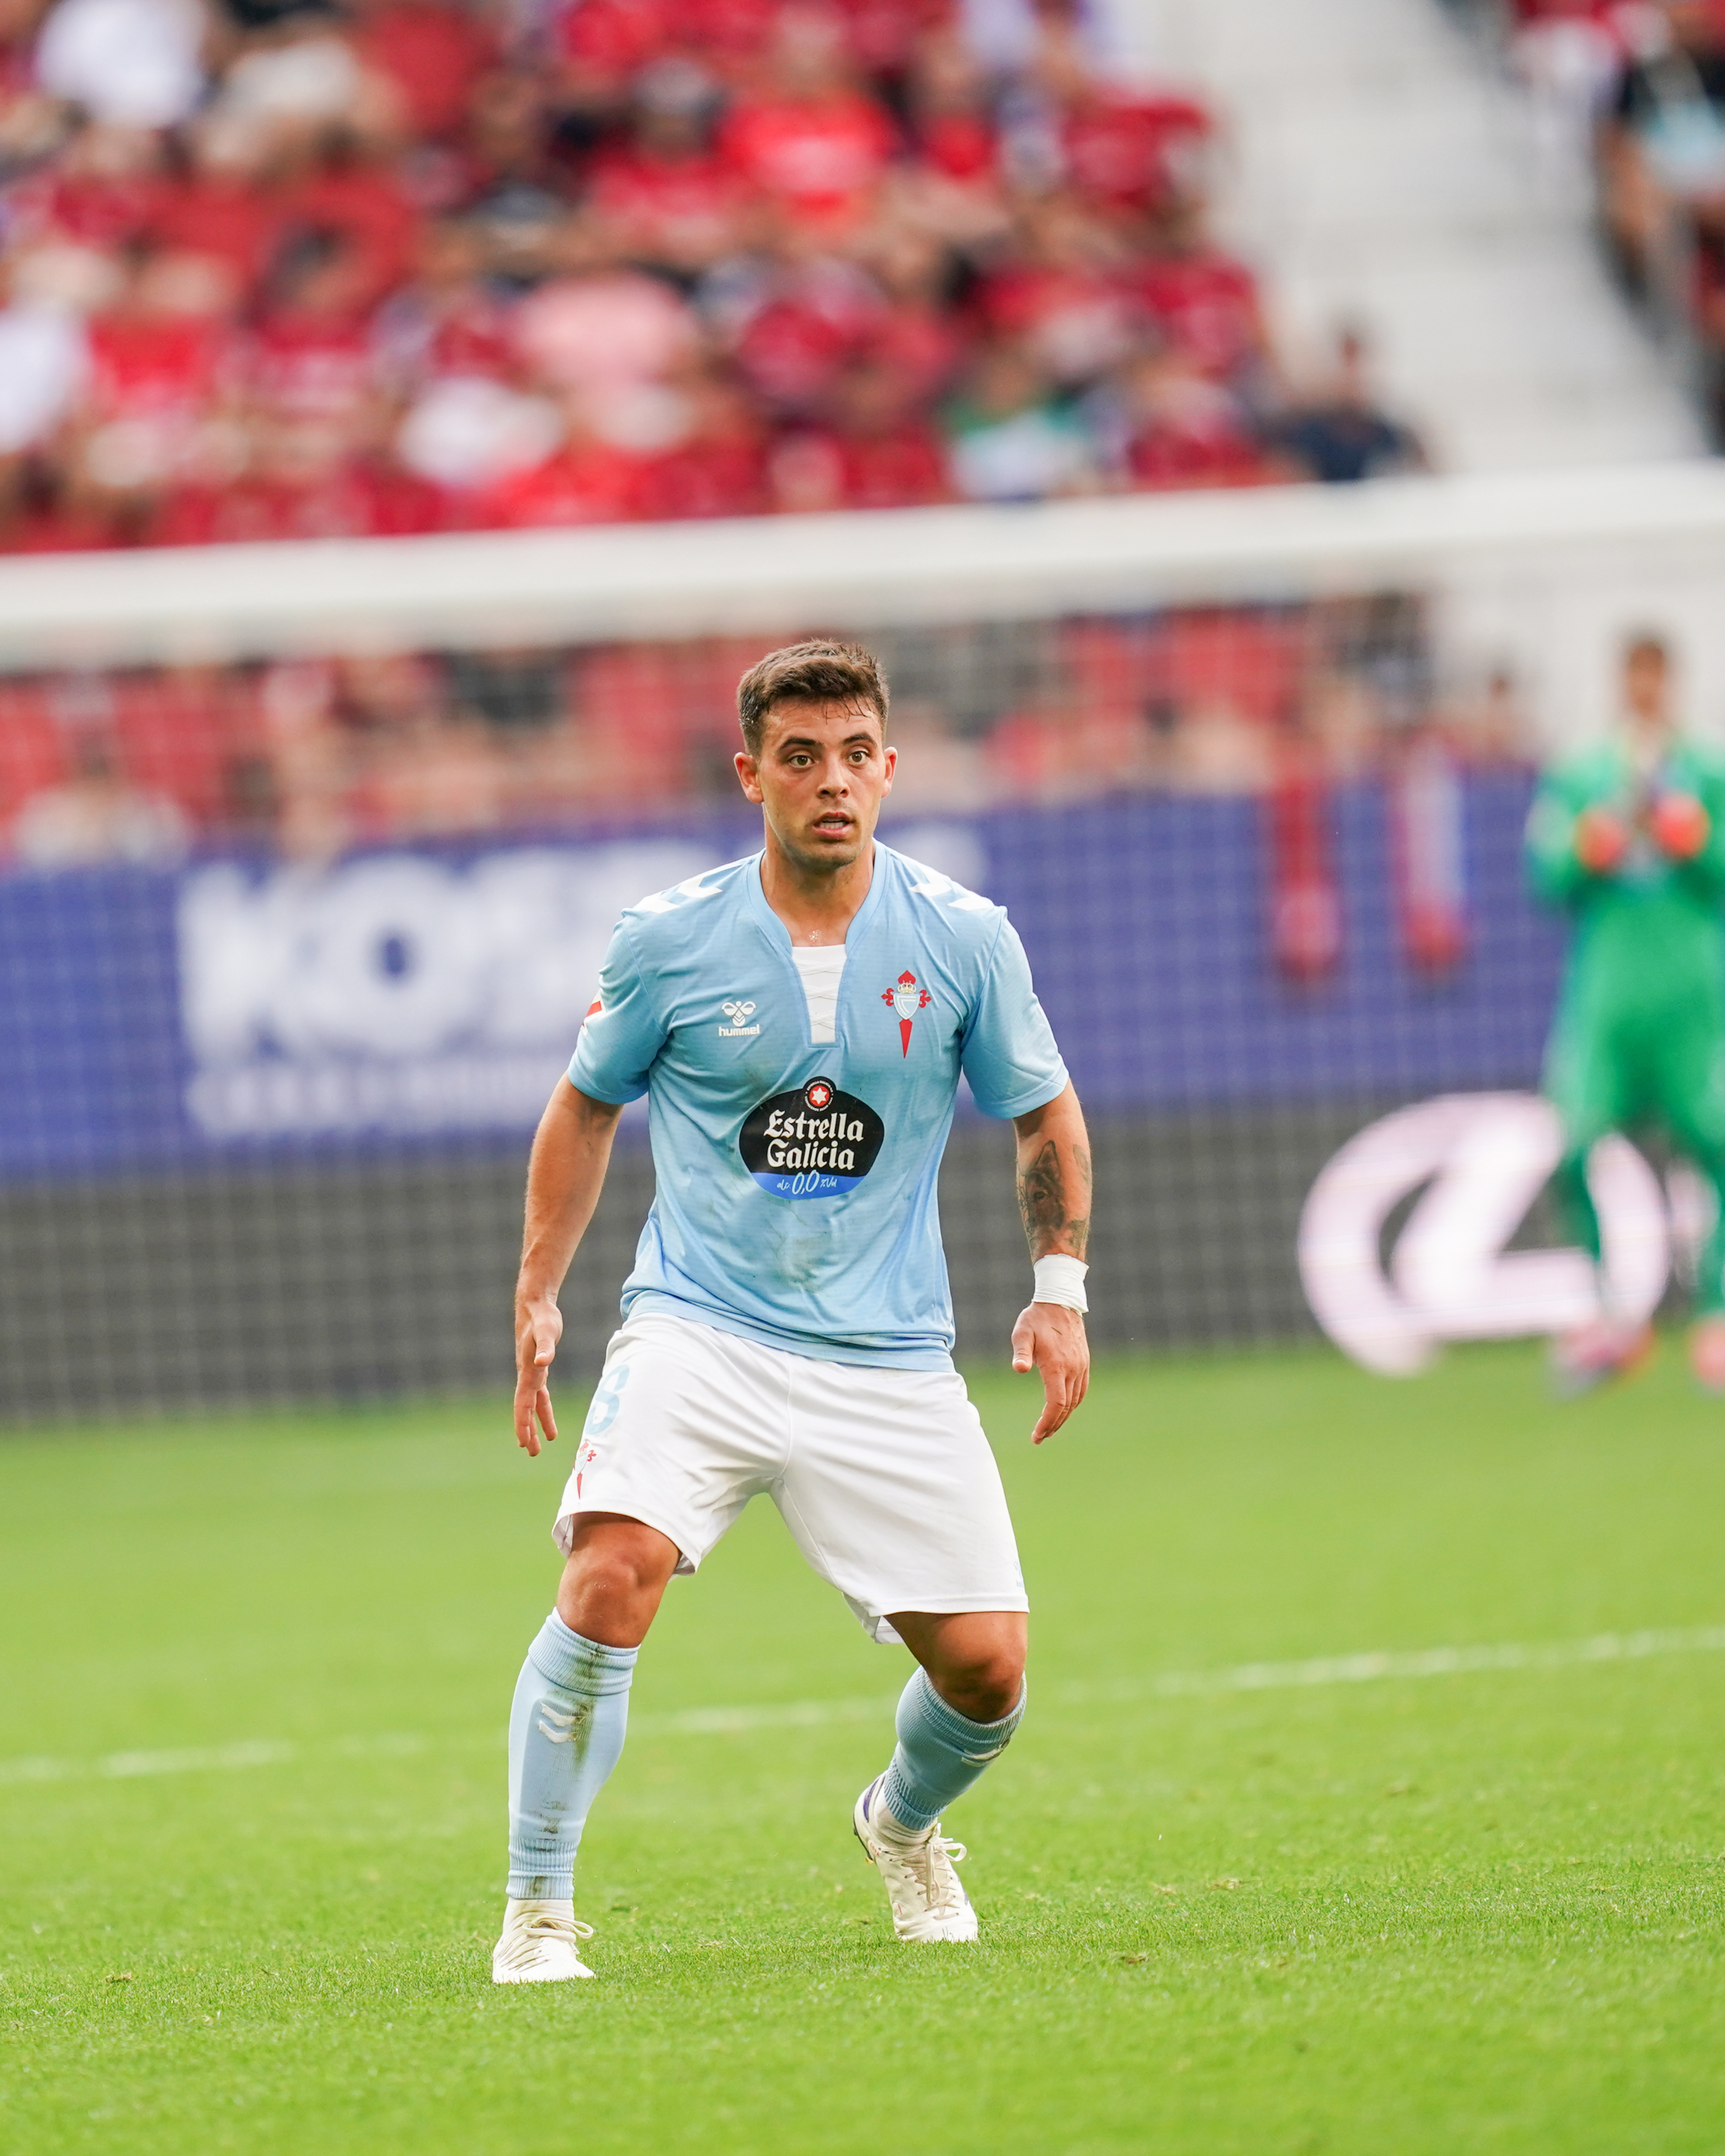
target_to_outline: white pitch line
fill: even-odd
[[[896,1693],[822,1701],[784,1702],[749,1707],[726,1707],[646,1713],[630,1718],[631,1732],[661,1736],[732,1734],[767,1728],[799,1728],[872,1719],[884,1712],[891,1716],[899,1696]]]
[[[1210,1672],[1168,1673],[1152,1680],[1144,1689],[1157,1697],[1180,1697],[1424,1678],[1486,1671],[1551,1669],[1637,1660],[1664,1655],[1725,1651],[1725,1625],[1600,1635],[1574,1641],[1528,1645],[1513,1643],[1364,1653],[1293,1662],[1250,1664]],[[1079,1704],[1076,1688],[1059,1696]]]
[[[212,1747],[124,1752],[84,1761],[42,1757],[0,1762],[0,1784],[57,1781],[78,1775],[117,1779],[252,1768],[282,1763],[298,1756],[301,1748],[286,1741],[254,1740]]]
[[[1167,1672],[1138,1682],[1093,1686],[1070,1684],[1049,1687],[1042,1695],[1060,1707],[1293,1690],[1497,1671],[1548,1671],[1685,1654],[1725,1652],[1725,1625],[1600,1635],[1568,1642],[1493,1644],[1412,1650],[1381,1650],[1289,1662],[1245,1664],[1206,1671]],[[77,1778],[113,1779],[259,1768],[290,1763],[316,1748],[341,1757],[404,1757],[495,1743],[495,1732],[475,1740],[398,1733],[342,1738],[326,1747],[310,1748],[289,1740],[252,1740],[209,1747],[116,1753],[91,1760],[35,1756],[0,1761],[0,1786],[55,1782]],[[765,1729],[813,1727],[870,1719],[891,1711],[895,1696],[882,1696],[650,1712],[633,1717],[630,1729],[642,1736],[725,1735]]]

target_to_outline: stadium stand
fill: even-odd
[[[528,23],[457,0],[353,0],[351,6],[136,0],[11,0],[0,61],[4,309],[0,314],[0,544],[18,552],[504,527],[1045,496],[1077,490],[1249,483],[1291,469],[1254,273],[1209,239],[1205,205],[1214,119],[1189,97],[1125,91],[1096,78],[1065,0],[1044,0],[1032,48],[1009,70],[982,64],[942,0],[845,0],[842,6],[578,0]]]
[[[1694,384],[1714,445],[1725,442],[1725,6],[1705,0],[1513,0],[1502,23],[1512,64],[1547,116],[1548,130],[1584,145],[1594,164],[1600,230],[1609,261],[1623,288],[1657,324],[1676,330],[1690,346]]]
[[[1218,122],[1194,97],[1116,86],[1096,72],[1076,13],[1046,0],[1011,62],[980,59],[946,0],[847,0],[845,8],[582,0],[527,27],[452,0],[359,0],[344,11],[238,0],[208,18],[180,0],[21,0],[8,24],[0,146],[7,170],[0,341],[0,543],[18,555],[665,521],[1363,477],[1420,465],[1418,439],[1374,408],[1355,343],[1312,397],[1289,393],[1253,270],[1209,234]],[[730,685],[749,654],[724,641],[671,649],[630,647],[22,676],[9,682],[0,824],[22,865],[172,857],[212,840],[320,858],[395,837],[562,825],[702,801],[725,789]],[[911,710],[959,808],[983,806],[981,739],[998,737],[988,798],[1100,784],[1254,791],[1310,754],[1346,771],[1358,751],[1324,747],[1355,631],[1297,611],[1169,618],[1148,629],[1044,625],[1037,652]]]

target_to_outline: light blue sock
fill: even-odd
[[[948,1804],[968,1789],[1009,1742],[1024,1715],[1028,1691],[1022,1690],[1016,1707],[1000,1721],[980,1724],[962,1715],[941,1697],[920,1666],[904,1689],[895,1716],[898,1743],[881,1789],[881,1801],[896,1819],[916,1833],[934,1823]]]
[[[614,1648],[588,1640],[566,1625],[554,1610],[530,1648],[515,1691],[509,1732],[510,1897],[521,1899],[569,1899],[576,1855],[591,1805],[620,1758],[626,1729],[629,1692],[639,1650]]]

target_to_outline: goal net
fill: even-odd
[[[1707,466],[714,525],[8,562],[0,578],[0,1415],[483,1389],[504,1379],[526,1140],[572,1046],[617,911],[758,842],[732,773],[736,677],[769,643],[817,629],[865,638],[889,667],[901,768],[883,834],[933,870],[1008,905],[1091,1122],[1096,1158],[1091,1331],[1107,1348],[1250,1343],[1324,1329],[1377,1368],[1414,1369],[1445,1337],[1546,1327],[1590,1292],[1585,1267],[1550,1243],[1537,1204],[1553,1138],[1532,1094],[1562,955],[1562,930],[1525,896],[1519,846],[1535,757],[1608,723],[1617,643],[1644,624],[1671,638],[1697,730],[1725,721],[1725,476]],[[1005,1131],[961,1105],[941,1183],[962,1357],[994,1357],[1029,1283]],[[565,1292],[570,1361],[595,1368],[653,1186],[641,1122],[628,1115],[604,1203]],[[1634,1296],[1655,1302],[1697,1231],[1690,1196],[1625,1148],[1599,1164],[1612,1263]]]

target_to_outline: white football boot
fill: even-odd
[[[953,1867],[968,1854],[963,1845],[944,1839],[938,1820],[919,1835],[901,1828],[880,1803],[884,1774],[861,1793],[854,1809],[853,1828],[868,1860],[875,1864],[886,1884],[896,1937],[907,1942],[973,1941],[978,1936],[978,1916]]]
[[[594,1933],[593,1926],[574,1917],[571,1901],[509,1899],[502,1933],[492,1955],[492,1979],[495,1984],[532,1984],[593,1978],[595,1973],[581,1961],[578,1946]]]

